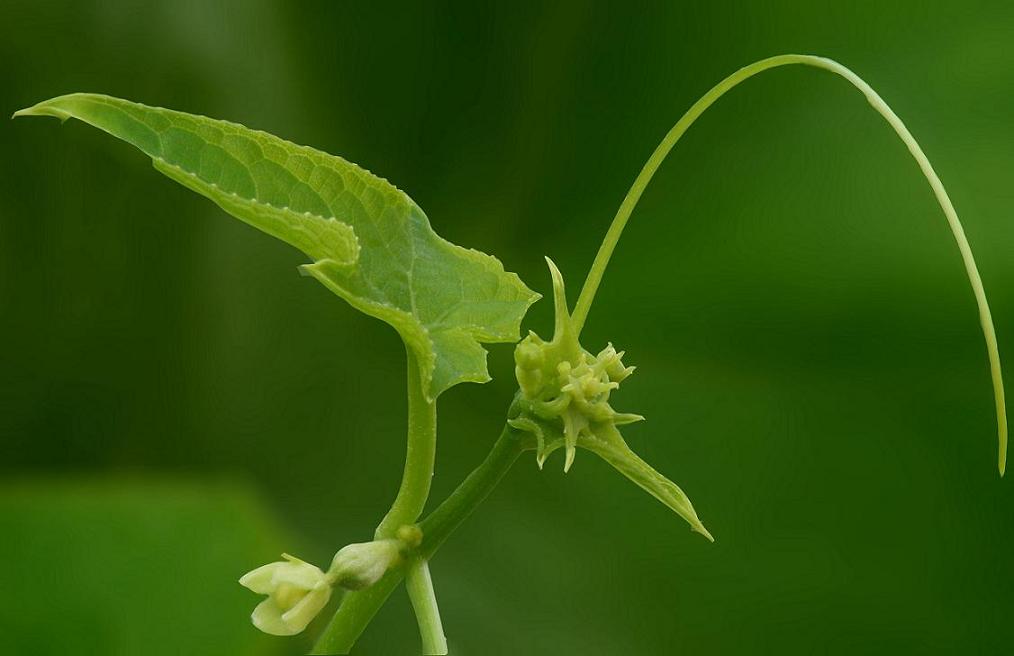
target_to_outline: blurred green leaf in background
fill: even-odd
[[[237,654],[278,653],[248,629],[249,598],[234,582],[243,563],[273,555],[286,545],[284,532],[263,511],[258,499],[246,487],[232,483],[198,483],[182,481],[111,478],[99,480],[43,480],[4,486],[0,491],[0,560],[8,565],[4,574],[4,593],[0,598],[4,653],[29,655],[67,653],[124,654],[176,654],[196,648],[208,653]]]
[[[676,517],[588,457],[566,474],[524,459],[431,564],[454,654],[883,653],[1007,653],[1014,602],[1014,491],[996,475],[992,400],[975,307],[945,223],[910,155],[852,88],[816,70],[783,70],[749,81],[722,100],[686,135],[649,187],[613,260],[583,335],[589,344],[613,342],[640,366],[620,398],[649,420],[624,433],[633,448],[682,484],[719,542],[695,541]],[[235,583],[239,575],[291,548],[313,562],[328,562],[337,546],[367,538],[396,491],[404,449],[403,352],[394,331],[354,312],[295,270],[306,258],[162,178],[131,149],[80,125],[0,121],[0,557],[0,654],[141,653],[222,654],[304,654],[307,642],[260,635],[248,622],[256,597]],[[8,113],[57,94],[89,90],[241,122],[347,158],[395,182],[425,209],[436,231],[451,241],[494,254],[540,293],[549,291],[542,256],[550,254],[571,281],[583,276],[613,212],[647,155],[681,112],[721,77],[750,61],[781,52],[816,53],[839,60],[869,81],[903,118],[933,161],[963,219],[993,308],[1001,353],[1014,353],[1014,7],[1007,3],[663,3],[635,11],[620,3],[364,5],[318,2],[5,1],[0,8],[0,98]],[[488,386],[459,386],[442,395],[438,465],[431,498],[441,500],[486,453],[515,388],[510,346],[491,348]],[[403,592],[397,592],[360,643],[361,654],[414,654],[419,642]],[[525,325],[548,334],[552,308],[535,305]]]

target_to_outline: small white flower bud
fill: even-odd
[[[387,539],[348,545],[336,553],[327,576],[338,585],[351,590],[358,590],[371,586],[381,579],[388,570],[400,561],[402,542],[396,539]]]

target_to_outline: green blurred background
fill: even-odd
[[[766,73],[728,95],[689,132],[649,188],[613,261],[585,332],[589,349],[611,340],[639,367],[615,405],[649,418],[625,432],[632,446],[686,489],[718,542],[708,545],[671,513],[585,452],[565,477],[559,454],[540,473],[528,455],[432,562],[435,582],[453,654],[1008,653],[1014,601],[1014,481],[999,479],[987,363],[971,294],[943,216],[906,149],[852,87],[827,73],[797,67]],[[339,545],[368,538],[397,489],[404,446],[403,351],[392,329],[359,314],[295,269],[305,258],[156,173],[139,152],[77,122],[0,121],[0,654],[299,654],[311,641],[259,635],[247,618],[258,598],[235,583],[239,575],[287,550],[324,565]],[[644,160],[677,117],[712,84],[741,65],[783,51],[835,57],[865,77],[908,123],[936,166],[964,220],[991,299],[1002,351],[1014,355],[1014,8],[1010,3],[659,3],[648,9],[580,3],[480,6],[317,2],[49,2],[5,0],[0,9],[0,114],[71,91],[95,91],[244,123],[348,158],[394,181],[420,204],[444,238],[495,254],[535,289],[548,293],[545,253],[557,260],[575,293],[612,214]],[[440,501],[489,449],[514,388],[510,345],[490,349],[491,384],[458,386],[441,398],[439,455],[432,500]],[[365,634],[358,654],[411,654],[419,645],[405,592],[399,590]],[[550,333],[550,304],[540,302],[525,327]]]

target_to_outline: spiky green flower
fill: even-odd
[[[693,530],[714,540],[699,519],[689,499],[678,486],[651,467],[629,448],[616,426],[642,421],[641,415],[617,412],[610,403],[610,396],[635,369],[623,364],[623,352],[617,352],[611,344],[595,355],[581,347],[578,331],[568,309],[563,278],[555,264],[547,258],[553,281],[555,312],[554,338],[547,342],[532,331],[515,349],[516,371],[520,392],[509,422],[516,429],[531,433],[536,441],[536,458],[540,469],[551,453],[560,448],[565,448],[564,472],[569,471],[575,459],[577,446],[595,453],[689,522]]]

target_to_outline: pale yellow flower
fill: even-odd
[[[285,562],[274,562],[260,567],[244,575],[238,582],[256,593],[268,595],[255,609],[251,616],[254,625],[265,633],[281,636],[295,635],[301,632],[328,602],[332,593],[332,579],[317,567],[284,553]]]

